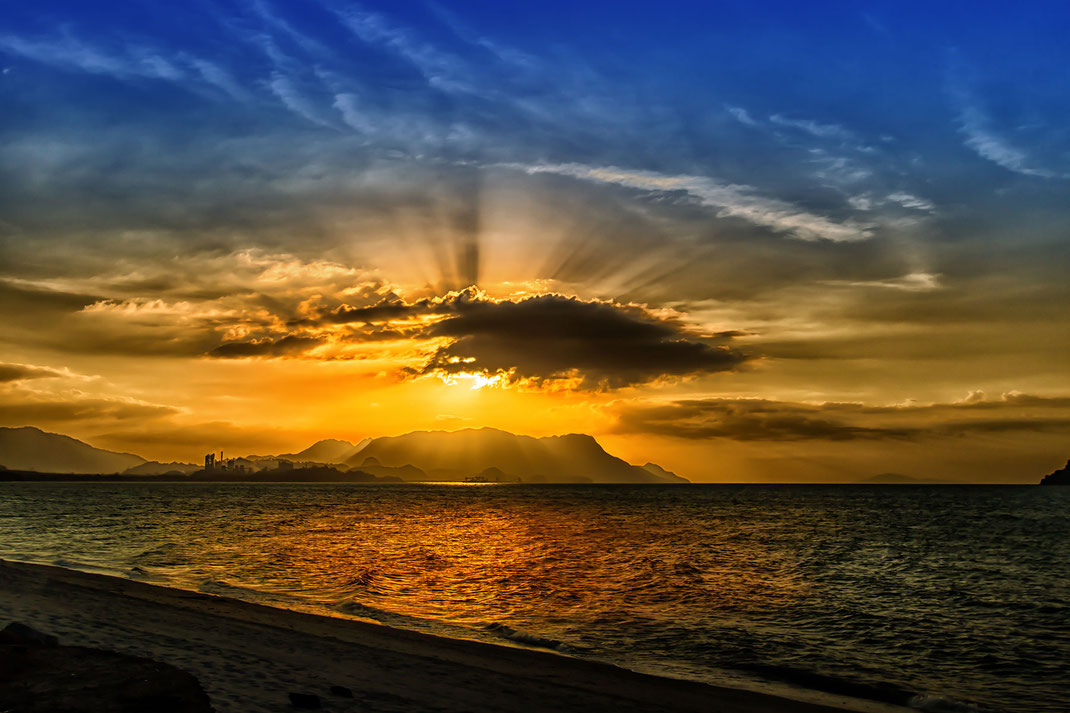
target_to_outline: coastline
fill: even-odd
[[[0,560],[0,616],[4,623],[17,620],[59,637],[62,644],[96,647],[150,658],[182,668],[198,678],[218,711],[288,711],[287,694],[292,691],[322,692],[337,684],[355,690],[354,700],[328,702],[328,710],[400,711],[423,710],[458,711],[552,710],[619,711],[720,711],[724,713],[828,713],[857,710],[858,701],[836,697],[824,705],[750,691],[639,673],[607,664],[537,650],[441,637],[373,623],[298,612],[217,596],[52,566]]]

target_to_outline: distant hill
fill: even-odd
[[[354,466],[350,470],[358,470],[382,478],[395,478],[407,482],[423,482],[431,480],[427,473],[420,469],[408,464],[401,466],[384,466],[375,457],[365,457],[358,466]],[[361,461],[361,457],[356,457],[355,460]]]
[[[1065,466],[1047,475],[1040,481],[1039,485],[1070,485],[1070,459]]]
[[[297,453],[287,454],[280,454],[275,458],[301,462],[311,462],[331,464],[344,464],[362,448],[369,443],[371,439],[365,439],[357,444],[335,439],[326,439],[316,442],[311,446]]]
[[[667,470],[656,464],[649,462],[641,467],[659,478],[667,482],[690,482],[672,472]]]
[[[0,465],[12,470],[30,470],[55,473],[118,473],[145,463],[145,459],[129,453],[119,453],[96,448],[76,439],[63,435],[46,432],[34,427],[0,428]]]
[[[854,482],[859,484],[911,485],[936,484],[951,484],[951,481],[927,478],[922,478],[896,473],[883,473]]]
[[[173,474],[177,473],[185,475],[198,471],[202,467],[192,464],[179,462],[163,463],[156,461],[149,461],[123,471],[127,475],[156,475]]]
[[[433,480],[465,480],[493,468],[525,482],[660,483],[685,483],[689,481],[650,464],[646,467],[635,466],[609,454],[590,435],[576,434],[539,438],[517,435],[496,429],[484,428],[455,431],[419,431],[399,436],[374,439],[348,460],[346,464],[366,470],[364,465],[370,457],[385,467],[412,466],[427,473]]]

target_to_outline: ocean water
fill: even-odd
[[[550,486],[145,484],[3,483],[0,487],[0,557],[57,564],[308,611],[360,618],[434,633],[548,648],[651,672],[784,693],[812,689],[931,711],[1070,711],[1070,488],[987,486]]]

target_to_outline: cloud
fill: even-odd
[[[1013,145],[991,127],[991,120],[978,106],[965,102],[960,107],[959,117],[960,129],[965,137],[965,144],[983,158],[1016,173],[1028,176],[1044,178],[1053,178],[1058,176],[1054,172],[1034,166],[1025,151]]]
[[[199,58],[191,58],[187,61],[200,75],[205,82],[221,90],[233,99],[242,102],[249,100],[249,94],[226,69],[215,63]]]
[[[440,348],[422,371],[450,373],[475,371],[486,374],[507,374],[538,381],[579,377],[579,388],[617,388],[659,379],[734,370],[746,357],[733,349],[715,347],[690,337],[678,324],[656,318],[638,308],[598,302],[588,302],[556,295],[544,295],[517,301],[476,301],[458,304],[457,312],[430,327],[428,334],[453,338],[451,345]]]
[[[1070,432],[1070,398],[1032,396],[1011,392],[996,400],[986,400],[981,392],[972,392],[964,401],[947,403],[878,405],[830,402],[820,403],[790,402],[751,398],[721,398],[687,399],[665,402],[620,402],[613,408],[616,418],[615,431],[623,433],[645,433],[694,440],[721,438],[742,441],[799,441],[808,440],[845,441],[957,437],[1006,432]],[[1052,410],[1041,417],[1032,412],[1038,406]]]
[[[113,54],[70,36],[55,37],[44,39],[31,39],[8,34],[0,36],[0,48],[23,58],[65,70],[73,70],[125,79],[136,77],[174,81],[183,77],[183,72],[168,60],[153,52],[142,49],[131,49],[121,54]]]
[[[24,364],[6,363],[0,362],[0,383],[5,383],[35,379],[46,378],[58,378],[70,376],[69,372],[59,370],[48,367],[43,367]]]
[[[120,41],[112,48],[105,48],[65,33],[60,36],[28,38],[10,34],[0,35],[0,49],[22,58],[64,71],[71,71],[104,76],[120,81],[149,79],[168,82],[194,89],[207,85],[222,91],[232,99],[244,102],[250,97],[228,70],[219,64],[186,52],[176,52]]]
[[[753,127],[758,126],[758,122],[753,118],[747,110],[741,107],[733,106],[725,106],[726,111],[742,124]]]
[[[901,191],[888,194],[887,200],[897,203],[905,208],[928,212],[934,212],[935,206],[932,202],[908,193]]]
[[[721,182],[704,176],[665,174],[651,171],[618,168],[614,166],[600,167],[570,163],[558,164],[510,165],[531,174],[546,173],[655,192],[684,192],[699,200],[701,204],[716,209],[718,217],[740,218],[762,227],[802,240],[826,240],[834,242],[847,242],[864,240],[872,237],[871,227],[849,220],[841,222],[807,211],[786,201],[760,195],[754,187]]]
[[[172,407],[131,398],[99,396],[73,391],[46,394],[34,392],[17,391],[4,394],[0,400],[0,423],[20,425],[30,423],[89,421],[121,421],[159,418],[180,413],[179,409]]]
[[[924,292],[941,289],[940,275],[922,272],[914,272],[899,277],[879,280],[827,280],[822,283],[831,286],[877,288],[881,288],[911,292]]]
[[[421,365],[405,369],[411,375],[474,373],[542,384],[551,382],[586,390],[613,389],[669,378],[676,378],[736,370],[748,357],[722,344],[736,333],[724,332],[706,337],[694,333],[676,318],[657,315],[639,306],[549,294],[517,299],[493,299],[474,288],[409,303],[393,296],[364,307],[342,306],[301,322],[306,325],[365,325],[345,332],[342,338],[351,340],[408,339],[434,346]]]
[[[844,127],[837,124],[825,124],[809,119],[793,119],[777,113],[769,117],[770,122],[776,125],[801,131],[816,137],[826,139],[854,140],[854,134]]]
[[[325,343],[325,338],[297,336],[299,335],[288,335],[278,339],[258,339],[247,341],[234,341],[226,342],[210,351],[209,356],[220,358],[281,357],[297,356]]]
[[[1065,178],[1066,176],[1037,166],[1027,152],[1014,144],[994,127],[994,122],[976,98],[970,86],[966,69],[954,56],[948,72],[948,90],[958,109],[958,128],[964,139],[965,145],[981,157],[1006,169],[1021,175],[1040,178]]]
[[[717,438],[746,441],[846,440],[904,438],[912,434],[909,429],[878,428],[852,425],[824,416],[820,406],[753,399],[707,399],[703,400],[684,400],[654,405],[625,405],[618,409],[615,431],[623,433],[645,433],[694,440]]]
[[[307,98],[296,86],[291,78],[279,72],[275,72],[267,83],[273,94],[293,113],[315,124],[328,128],[334,128],[332,124],[321,115],[316,105]]]
[[[422,74],[430,86],[448,92],[476,93],[476,89],[469,81],[460,79],[461,65],[456,59],[442,52],[430,44],[420,40],[409,30],[392,24],[385,16],[352,6],[336,12],[343,25],[365,43],[386,47],[407,61]]]

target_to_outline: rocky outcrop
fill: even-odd
[[[1068,460],[1066,466],[1047,475],[1040,481],[1039,485],[1070,485],[1070,460]]]

